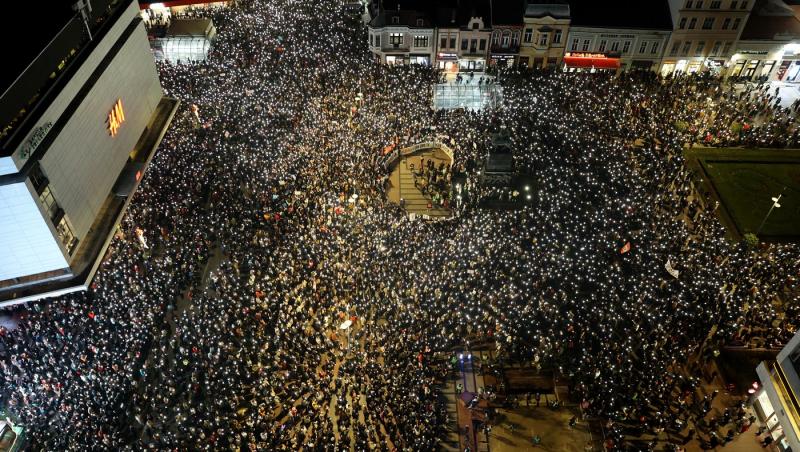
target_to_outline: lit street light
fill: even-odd
[[[783,191],[776,197],[772,197],[771,199],[773,203],[769,210],[762,221],[756,233],[757,237],[760,233],[767,220],[775,208],[780,208],[781,206],[779,202],[782,196]],[[785,186],[784,189],[785,191]]]

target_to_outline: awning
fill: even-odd
[[[616,58],[588,57],[581,57],[565,56],[563,59],[567,67],[586,68],[609,69],[618,69],[620,66],[620,60]]]

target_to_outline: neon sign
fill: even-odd
[[[108,114],[106,122],[109,133],[112,137],[116,136],[119,128],[125,119],[122,102],[121,99],[118,99],[111,110]]]

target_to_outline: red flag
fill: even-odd
[[[620,253],[620,254],[624,254],[630,251],[631,247],[631,246],[630,242],[626,242],[626,244],[621,248]]]

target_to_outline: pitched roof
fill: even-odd
[[[605,0],[601,1],[595,0],[570,0],[571,26],[613,27],[618,28],[664,30],[673,30],[673,25],[668,0]]]
[[[563,1],[555,0],[529,0],[525,10],[525,17],[532,18],[537,18],[549,16],[558,19],[569,19],[571,12],[570,5]]]
[[[742,31],[741,40],[788,40],[800,38],[800,21],[792,8],[786,6],[783,1],[771,0],[760,0],[754,7],[744,29]]]

